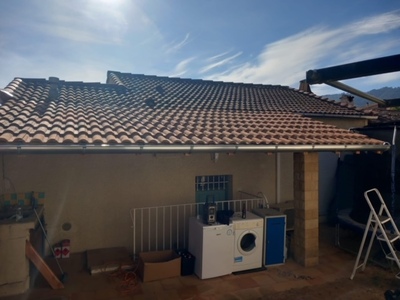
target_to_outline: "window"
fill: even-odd
[[[231,195],[232,175],[204,175],[202,176],[196,176],[195,180],[196,202],[219,201],[228,200]]]

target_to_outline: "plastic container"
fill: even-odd
[[[18,207],[16,211],[16,220],[17,222],[23,218],[22,209],[21,207]]]
[[[195,257],[191,253],[186,250],[177,250],[178,255],[181,257],[181,276],[186,276],[191,275],[194,273]]]

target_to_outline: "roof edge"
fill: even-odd
[[[48,154],[52,153],[57,154],[83,154],[118,153],[122,154],[145,153],[209,153],[224,152],[228,153],[247,152],[326,152],[348,151],[352,152],[361,151],[386,151],[390,149],[390,144],[384,141],[382,144],[372,145],[358,144],[360,145],[270,145],[111,145],[107,144],[99,145],[95,145],[91,144],[87,145],[0,145],[0,153],[14,153],[18,154],[27,153]]]
[[[353,115],[337,115],[333,114],[315,113],[298,113],[296,114],[300,114],[305,117],[320,117],[339,118],[360,119],[363,119],[374,120],[378,119],[378,116],[373,116],[365,114]]]

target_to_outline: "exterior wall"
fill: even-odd
[[[277,160],[279,160],[279,163],[277,163],[277,176],[279,176],[279,180],[278,180],[276,189],[277,193],[276,203],[282,203],[288,201],[293,201],[294,197],[293,192],[293,153],[278,153],[277,156]]]
[[[102,155],[98,154],[82,155],[77,154],[65,155],[4,155],[2,169],[3,175],[2,193],[40,191],[46,192],[45,215],[50,243],[56,243],[63,239],[71,239],[71,252],[79,252],[90,249],[122,246],[132,249],[132,225],[129,212],[131,208],[187,203],[195,202],[195,175],[222,175],[227,174],[233,176],[233,198],[239,199],[239,190],[254,193],[262,192],[270,199],[276,199],[275,155],[240,153],[233,155],[220,154],[216,162],[212,161],[209,154],[194,154],[187,156],[180,154],[139,154]],[[73,226],[67,232],[62,229],[63,223],[69,223]]]

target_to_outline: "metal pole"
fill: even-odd
[[[392,143],[391,160],[391,194],[392,192],[391,211],[392,217],[395,218],[395,195],[396,191],[395,182],[395,173],[396,163],[395,165],[396,159],[396,147],[395,143],[397,130],[396,126],[394,126]]]

